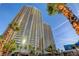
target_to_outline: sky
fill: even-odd
[[[15,17],[20,10],[23,6],[32,6],[38,8],[41,12],[43,20],[43,22],[44,22],[51,26],[52,31],[55,43],[57,49],[65,50],[64,49],[64,45],[76,43],[79,39],[79,37],[76,33],[74,29],[72,27],[67,18],[60,13],[61,14],[54,15],[52,16],[48,15],[47,8],[47,4],[43,3],[44,4],[35,3],[31,4],[33,3],[21,4],[20,3],[18,4],[14,3],[16,4],[10,4],[6,3],[8,4],[0,4],[0,34],[3,34],[10,23]],[[78,18],[79,16],[79,4],[75,3],[77,4],[67,4],[67,5]]]

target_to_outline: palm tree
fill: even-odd
[[[7,43],[9,40],[9,38],[12,32],[13,32],[13,28],[12,30],[9,26],[8,28],[3,35],[3,40],[1,41],[0,52],[1,53],[3,54],[3,48],[6,42]]]
[[[31,45],[29,45],[30,56],[31,55],[35,55],[35,48]]]
[[[12,38],[15,34],[16,32],[20,31],[20,28],[17,22],[15,22],[11,24],[10,25],[9,27],[14,31],[11,31],[11,35],[10,35],[9,39],[13,39]]]
[[[3,35],[4,36],[4,40],[9,40],[9,39],[13,32],[13,29],[10,27],[9,26]]]
[[[2,45],[3,37],[4,36],[0,35],[0,55],[2,55]]]
[[[49,51],[51,55],[54,54],[54,51],[52,46],[50,44],[46,50],[48,53]]]
[[[3,35],[0,35],[0,45],[2,45],[2,42],[3,42]],[[0,47],[1,47],[1,46]]]
[[[17,22],[13,22],[15,23],[10,24],[10,26],[14,31],[18,31],[19,29],[18,23]]]
[[[0,35],[0,39],[3,39],[3,35]]]
[[[13,22],[15,23],[10,24],[8,28],[7,29],[4,34],[4,38],[5,40],[9,40],[12,35],[15,31],[19,31],[20,29],[17,22]]]
[[[9,43],[6,43],[3,48],[3,53],[4,51],[3,55],[7,55],[18,48],[17,47],[15,40],[10,40]]]
[[[1,47],[0,51],[1,50],[2,51],[5,44],[9,42],[9,41],[14,34],[16,32],[20,30],[20,29],[17,22],[13,22],[13,23],[9,25],[7,29],[4,33],[3,35],[3,39]]]
[[[47,4],[48,8],[47,10],[48,10],[49,15],[54,15],[60,13],[62,13],[69,21],[71,23],[77,34],[79,34],[79,23],[78,18],[74,15],[72,11],[68,9],[70,8],[67,7],[67,4],[63,3],[49,3]]]

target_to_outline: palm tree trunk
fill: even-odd
[[[79,34],[79,22],[77,17],[73,14],[71,10],[68,10],[70,9],[63,4],[59,4],[58,3],[57,8],[65,17],[66,15],[66,17],[72,25],[74,29],[75,29],[77,34]]]

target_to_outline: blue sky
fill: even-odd
[[[79,40],[79,36],[75,33],[75,31],[72,27],[68,20],[66,19],[67,18],[62,15],[63,14],[52,15],[54,16],[49,16],[47,12],[47,4],[35,4],[37,3],[33,4],[29,3],[30,4],[0,4],[0,34],[2,34],[6,29],[9,23],[13,20],[16,15],[20,10],[22,7],[22,6],[26,5],[27,6],[33,6],[37,8],[41,11],[43,19],[43,21],[51,26],[53,35],[55,42],[57,48],[65,50],[64,49],[64,47],[63,46],[67,44],[72,44],[78,41]],[[78,17],[79,17],[79,6],[78,8],[79,4],[67,4],[70,9],[71,10],[72,10],[74,14]]]

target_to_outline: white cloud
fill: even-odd
[[[79,37],[74,37],[76,38],[69,38],[61,39],[60,44],[64,44],[62,45],[68,44],[72,44],[78,42],[79,38],[78,40]]]

